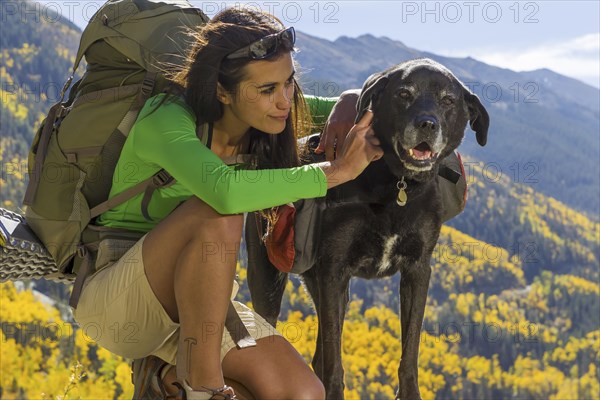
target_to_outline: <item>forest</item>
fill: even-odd
[[[600,395],[597,362],[600,351],[600,331],[597,327],[599,289],[597,285],[571,275],[558,276],[546,271],[526,289],[504,291],[496,295],[468,291],[450,294],[445,302],[439,304],[431,298],[427,307],[425,325],[421,340],[419,374],[423,399],[487,399],[496,398],[541,399],[596,399]],[[2,343],[0,347],[0,397],[7,399],[30,398],[61,399],[83,399],[87,398],[126,399],[132,396],[130,361],[114,355],[95,344],[94,339],[101,335],[115,332],[101,332],[93,326],[78,327],[69,317],[65,308],[39,302],[31,290],[17,290],[13,282],[0,283]],[[347,399],[392,399],[396,389],[398,363],[400,358],[400,326],[397,312],[383,305],[364,306],[364,300],[354,298],[349,305],[343,335],[343,357]],[[277,327],[309,363],[316,344],[317,322],[307,294],[297,281],[290,280],[286,289],[286,308]],[[239,280],[244,288],[245,270],[238,265]],[[447,279],[461,281],[461,277],[449,272]],[[248,293],[241,292],[240,301]]]

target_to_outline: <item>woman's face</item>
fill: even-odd
[[[230,115],[231,121],[241,129],[247,129],[251,127],[270,134],[277,134],[282,132],[286,126],[286,122],[291,109],[294,92],[294,67],[291,53],[285,53],[276,60],[268,61],[252,61],[244,67],[245,77],[238,86],[238,91],[235,95],[227,93],[224,103],[231,113],[226,112],[224,116]]]

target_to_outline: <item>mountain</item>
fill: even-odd
[[[42,121],[51,105],[60,99],[59,94],[72,68],[81,32],[74,24],[57,14],[52,7],[45,8],[43,12],[35,12],[36,8],[28,1],[16,1],[0,0],[0,8],[2,12],[2,22],[0,26],[0,80],[2,84],[0,88],[0,160],[3,166],[0,182],[2,189],[0,205],[13,210],[17,210],[24,195],[27,172],[27,154],[37,126]],[[26,10],[34,12],[20,12]]]
[[[59,94],[72,66],[77,48],[81,32],[74,24],[60,16],[50,7],[41,12],[24,12],[10,13],[5,10],[37,10],[27,1],[16,1],[0,0],[0,5],[4,13],[0,31],[0,55],[2,78],[2,125],[0,129],[3,138],[23,138],[30,142],[33,137],[33,126],[46,114],[48,106],[59,100]],[[26,106],[26,108],[14,106],[15,102]]]
[[[297,43],[301,77],[308,94],[333,95],[347,89],[360,87],[369,75],[411,58],[429,57],[445,65],[483,100],[492,119],[487,147],[481,149],[469,134],[459,151],[483,162],[492,177],[497,171],[512,176],[515,183],[525,183],[535,190],[557,199],[597,220],[600,212],[600,90],[571,78],[566,77],[546,69],[527,72],[517,72],[489,65],[471,58],[452,58],[410,48],[398,41],[366,35],[355,38],[341,37],[333,42],[299,33]]]

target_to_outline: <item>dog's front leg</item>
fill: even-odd
[[[420,338],[429,283],[431,268],[428,260],[402,271],[400,285],[400,296],[402,347],[401,361],[398,372],[400,387],[396,397],[403,400],[421,399],[418,381],[418,361]]]
[[[339,400],[344,398],[344,371],[342,363],[342,354],[341,343],[343,326],[348,296],[349,278],[332,277],[324,278],[320,276],[318,281],[319,303],[315,304],[319,317],[318,345],[314,356],[314,360],[321,363],[322,369],[319,377],[325,386],[327,399]]]
[[[313,302],[313,305],[319,319],[319,303],[320,305],[319,296],[319,278],[317,272],[319,266],[315,266],[302,274],[302,281],[307,290],[308,291]],[[322,379],[323,375],[322,344],[318,337],[321,335],[321,325],[319,322],[318,326],[316,346],[312,361],[312,367],[317,376]]]

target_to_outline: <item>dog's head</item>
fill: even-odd
[[[381,142],[386,162],[395,175],[420,180],[431,178],[438,162],[457,148],[462,141],[467,121],[475,132],[477,141],[482,146],[486,145],[489,122],[488,113],[478,98],[455,77],[447,68],[430,59],[418,59],[402,63],[382,72],[371,75],[364,84],[358,103],[357,122],[368,108],[374,112],[373,130]]]

